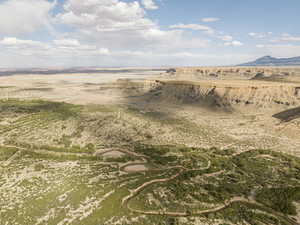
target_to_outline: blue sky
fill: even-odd
[[[190,0],[186,1],[180,0],[59,0],[0,0],[0,67],[58,67],[81,66],[193,66],[216,65],[232,65],[251,60],[266,55],[271,55],[277,57],[291,57],[300,55],[300,0],[283,1],[279,0],[253,0],[249,1],[233,0]]]

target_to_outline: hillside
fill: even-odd
[[[269,56],[264,56],[252,62],[241,64],[238,66],[299,66],[300,64],[300,57],[284,58],[277,58]]]

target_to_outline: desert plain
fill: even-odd
[[[239,224],[300,224],[300,67],[187,67],[156,70],[108,71],[101,73],[53,74],[17,74],[0,77],[0,225],[7,225],[74,225],[112,225],[187,225],[214,224],[218,225]]]

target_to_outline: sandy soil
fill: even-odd
[[[292,154],[300,155],[300,120],[295,120],[285,123],[271,116],[287,109],[299,106],[299,89],[300,85],[296,83],[257,81],[241,79],[235,79],[236,75],[230,80],[202,80],[192,81],[187,79],[183,81],[184,75],[180,80],[166,81],[166,75],[158,76],[159,72],[150,71],[141,73],[125,73],[50,75],[28,75],[0,76],[0,98],[17,98],[26,99],[39,98],[57,101],[63,101],[76,104],[106,104],[113,105],[118,104],[133,105],[138,108],[142,114],[148,112],[154,118],[183,121],[192,122],[196,126],[203,127],[203,131],[197,131],[201,141],[180,135],[175,137],[170,135],[170,130],[167,129],[163,132],[159,132],[159,138],[156,134],[159,130],[163,130],[163,126],[152,123],[153,126],[142,128],[156,138],[177,144],[184,144],[193,146],[210,147],[214,146],[222,148],[235,148],[242,150],[258,148],[271,149],[288,152]],[[226,111],[221,108],[203,107],[199,102],[208,100],[208,104],[212,102],[212,89],[219,103],[232,106],[231,111]],[[127,120],[135,123],[139,123],[128,116]],[[125,82],[114,82],[119,79],[125,79]],[[126,79],[131,79],[135,82],[126,82]],[[167,83],[161,87],[159,82]],[[281,104],[273,103],[278,100]],[[144,99],[144,95],[151,96]],[[160,80],[157,84],[156,79]]]
[[[131,143],[137,140],[147,144],[178,145],[209,148],[214,147],[222,149],[233,148],[235,158],[241,153],[255,149],[270,149],[300,156],[300,118],[285,122],[273,117],[274,113],[298,106],[300,101],[300,85],[292,82],[274,82],[246,80],[236,74],[226,80],[189,80],[183,76],[176,80],[165,79],[165,76],[158,76],[158,72],[146,72],[144,73],[127,73],[48,75],[28,75],[0,76],[0,99],[10,98],[31,99],[39,98],[57,101],[63,101],[76,104],[107,104],[97,112],[88,111],[89,115],[73,118],[68,121],[47,121],[40,121],[36,115],[17,122],[14,114],[9,117],[4,113],[0,119],[0,144],[20,150],[9,156],[0,168],[1,173],[5,174],[4,181],[0,176],[0,215],[10,215],[10,222],[16,224],[33,224],[23,220],[37,217],[37,224],[45,224],[56,216],[61,217],[55,224],[73,224],[82,220],[90,220],[108,215],[112,220],[116,219],[117,223],[97,221],[102,224],[119,224],[124,217],[120,205],[126,203],[150,185],[163,183],[179,177],[183,171],[208,170],[212,164],[208,157],[208,163],[180,160],[181,153],[177,153],[179,161],[159,168],[153,164],[155,157],[146,156],[139,152],[132,151]],[[59,152],[41,148],[33,148],[28,152],[51,158],[62,157],[79,158],[97,156],[108,161],[80,161],[58,162],[49,160],[31,159],[22,155],[26,149],[15,146],[9,146],[3,142],[11,138],[23,142],[53,146],[61,145],[69,140],[75,144],[82,143],[82,147],[89,143],[96,147],[94,153]],[[238,196],[209,210],[198,211],[199,214],[220,210],[234,202],[255,203],[251,199],[245,199]],[[151,211],[135,210],[129,205],[128,209],[141,214],[179,216],[188,216],[186,212]],[[175,175],[167,173],[168,177],[145,177],[148,171],[165,172],[172,169]],[[211,179],[226,172],[226,169],[202,175],[198,180],[206,178]],[[44,206],[44,213],[27,210],[28,203],[32,205]],[[124,163],[118,158],[130,156]],[[298,202],[295,207],[299,215],[300,206]],[[26,214],[11,213],[7,210],[22,212]],[[119,148],[124,143],[129,149]],[[271,158],[267,155],[260,155],[267,160]],[[139,182],[140,177],[147,180],[143,183]],[[20,223],[13,221],[14,217],[19,218]],[[86,109],[99,108],[85,105]],[[129,193],[123,192],[127,184]],[[76,198],[76,204],[69,203]],[[192,224],[206,224],[197,221]],[[120,186],[119,192],[113,187]],[[300,223],[299,216],[294,218]],[[132,220],[125,224],[133,224]],[[125,80],[116,82],[119,78]],[[206,159],[206,154],[200,157]],[[47,191],[52,195],[45,195]],[[5,203],[1,209],[1,202]],[[115,158],[116,162],[110,159]]]
[[[136,73],[113,73],[91,74],[85,74],[39,75],[24,75],[0,76],[0,92],[0,98],[23,98],[25,99],[40,98],[57,101],[63,101],[76,104],[87,104],[91,103],[98,104],[113,104],[122,102],[122,95],[118,89],[110,90],[100,90],[101,85],[113,82],[119,79],[146,79],[157,75],[161,72],[149,71],[150,72]],[[9,88],[1,88],[2,87],[7,87]]]
[[[129,172],[135,172],[146,171],[147,169],[147,167],[145,165],[141,164],[138,164],[134,165],[130,165],[125,167],[124,170],[124,171]]]

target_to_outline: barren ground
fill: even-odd
[[[86,225],[103,224],[152,224],[187,224],[299,224],[300,184],[300,93],[300,68],[180,68],[175,72],[164,74],[152,72],[141,74],[128,73],[120,74],[18,75],[0,77],[0,225],[26,224],[82,224]],[[262,80],[252,79],[256,74],[263,72],[267,76]]]

